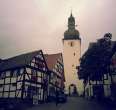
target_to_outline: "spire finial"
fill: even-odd
[[[72,16],[72,6],[71,8],[71,18]]]

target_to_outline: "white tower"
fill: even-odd
[[[64,68],[65,76],[66,84],[65,82],[66,93],[71,95],[76,93],[75,89],[76,90],[77,90],[78,93],[81,94],[83,86],[82,85],[82,80],[81,82],[78,78],[78,73],[76,67],[80,65],[80,60],[79,62],[81,55],[81,40],[80,36],[79,31],[75,29],[75,19],[72,15],[72,12],[70,16],[68,19],[68,31],[67,29],[64,33],[63,46],[63,54]]]

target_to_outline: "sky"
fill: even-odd
[[[82,54],[87,49],[90,42],[95,42],[97,38],[98,39],[102,37],[107,32],[111,32],[113,36],[113,40],[116,40],[116,0],[0,0],[0,58],[6,58],[18,55],[24,53],[28,52],[42,49],[44,53],[55,53],[62,52],[63,45],[62,42],[64,32],[67,30],[67,25],[68,17],[70,16],[71,10],[75,19],[77,27],[75,27],[79,30],[82,41]]]

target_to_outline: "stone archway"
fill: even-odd
[[[75,84],[70,84],[69,87],[69,96],[78,96],[77,88]]]

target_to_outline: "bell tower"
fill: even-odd
[[[77,93],[81,94],[82,88],[82,80],[81,82],[78,78],[78,73],[76,67],[80,65],[80,61],[79,60],[81,56],[81,40],[79,32],[75,27],[76,27],[75,24],[75,19],[72,14],[72,13],[71,11],[70,17],[68,19],[68,29],[64,32],[63,47],[63,58],[64,64],[65,80],[66,80],[65,85],[66,92],[67,94],[71,94],[75,93],[75,89],[77,92]],[[73,84],[74,88],[72,87]],[[73,90],[74,89],[74,92]]]

